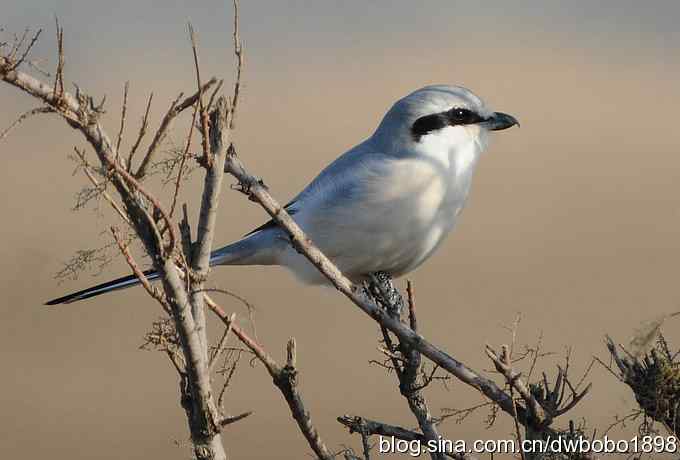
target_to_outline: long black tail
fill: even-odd
[[[275,227],[273,232],[270,227],[265,226],[243,239],[212,252],[210,260],[210,266],[221,265],[273,265],[276,261],[274,255],[278,247],[287,244],[285,240],[279,237]],[[86,299],[113,291],[138,285],[140,282],[134,274],[110,281],[46,302],[45,305],[66,304]],[[150,281],[160,278],[158,274],[152,269],[143,272]]]
[[[66,304],[96,296],[108,292],[133,286],[140,283],[138,279],[135,275],[130,275],[110,281],[52,300],[46,302],[45,305],[49,305]],[[156,280],[159,276],[154,269],[144,271],[145,276],[150,280]]]

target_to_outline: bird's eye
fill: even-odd
[[[467,109],[461,108],[454,108],[449,111],[449,117],[452,124],[464,124],[473,123],[475,118],[475,113]]]
[[[417,119],[411,127],[411,132],[414,139],[419,142],[420,137],[449,126],[466,125],[478,123],[484,120],[480,115],[473,111],[465,108],[459,108],[455,107],[450,110],[423,116]]]

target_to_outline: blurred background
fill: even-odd
[[[516,115],[523,126],[496,135],[478,170],[470,202],[456,231],[434,257],[409,277],[415,282],[421,333],[476,369],[490,369],[482,347],[510,342],[508,327],[520,313],[517,343],[533,345],[543,335],[543,350],[556,353],[539,361],[539,369],[553,374],[569,346],[574,378],[585,370],[593,355],[607,359],[603,338],[606,333],[625,343],[647,322],[679,309],[680,211],[680,130],[676,129],[680,99],[680,3],[676,1],[524,2],[485,1],[373,2],[294,1],[276,2],[250,0],[241,4],[241,34],[245,43],[246,63],[236,142],[241,157],[252,172],[264,178],[279,201],[290,199],[328,162],[370,134],[393,101],[419,87],[435,83],[462,84],[483,97],[495,109]],[[4,370],[0,385],[0,455],[4,458],[186,458],[191,455],[175,372],[163,355],[137,349],[160,309],[138,288],[59,308],[42,307],[43,301],[129,272],[121,260],[60,283],[53,277],[76,252],[109,244],[108,226],[117,221],[105,205],[72,212],[76,194],[87,182],[67,156],[85,141],[53,114],[27,120],[0,144],[0,211],[2,215],[0,357]],[[96,96],[108,95],[104,122],[112,136],[117,130],[124,81],[131,81],[125,146],[134,138],[149,91],[153,91],[152,129],[179,91],[193,92],[196,83],[185,23],[190,19],[198,33],[203,76],[233,77],[231,2],[25,0],[4,3],[0,10],[5,39],[27,27],[45,29],[31,57],[54,69],[54,14],[65,29],[66,77]],[[331,289],[304,287],[281,268],[216,268],[211,281],[249,299],[254,305],[258,337],[273,356],[283,361],[286,339],[296,336],[302,390],[316,424],[330,449],[360,445],[334,419],[346,412],[408,427],[416,426],[393,376],[367,361],[379,358],[377,327]],[[224,442],[231,459],[304,458],[310,453],[265,369],[244,359],[225,402],[232,415],[253,409],[255,414],[224,431]],[[599,432],[636,407],[630,391],[599,365],[588,376],[595,388],[571,415]],[[231,242],[267,219],[260,207],[224,187],[217,245]],[[460,424],[448,420],[440,430],[449,439],[503,439],[512,437],[512,421],[505,416],[487,430],[484,409]],[[432,413],[479,404],[481,396],[455,381],[447,389],[435,384],[428,391]],[[0,130],[37,103],[8,85],[0,85]],[[181,195],[196,215],[199,174],[195,174]],[[680,346],[679,321],[664,326],[671,345]],[[181,142],[188,124],[177,123],[172,138]],[[225,297],[223,304],[246,318],[243,307]],[[636,432],[637,421],[615,436],[628,437]]]

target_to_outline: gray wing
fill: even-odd
[[[311,182],[296,196],[283,207],[291,215],[297,214],[307,201],[314,197],[323,189],[343,184],[342,190],[335,197],[341,201],[343,197],[352,193],[352,189],[351,185],[353,181],[347,179],[346,175],[356,167],[361,168],[362,163],[375,159],[374,157],[382,155],[378,153],[371,147],[369,139],[351,149],[339,157],[321,171],[317,177]],[[270,220],[243,236],[248,236],[259,231],[277,227],[276,221]]]

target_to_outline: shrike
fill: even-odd
[[[489,132],[506,129],[519,124],[513,116],[490,110],[479,97],[463,87],[439,85],[424,87],[397,101],[386,114],[372,136],[343,154],[327,167],[285,207],[287,211],[318,247],[353,281],[359,282],[376,272],[385,272],[396,277],[412,271],[430,257],[453,228],[469,194],[473,174],[481,153],[487,146]],[[210,265],[280,265],[288,268],[305,283],[324,284],[324,278],[310,262],[292,247],[284,231],[271,220],[236,242],[212,252]],[[73,302],[140,283],[135,276],[128,276],[49,301],[48,305]],[[151,279],[159,277],[152,269],[146,275]]]

